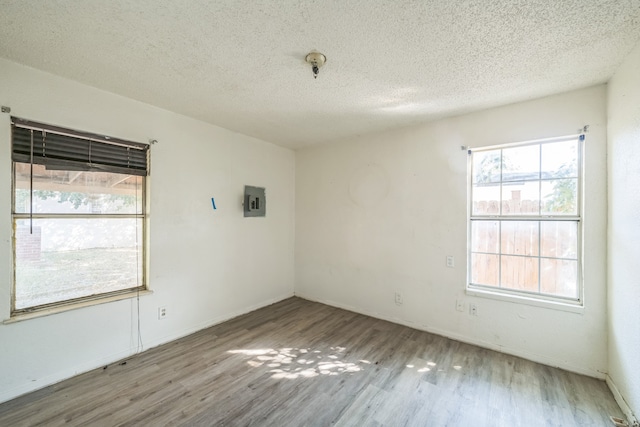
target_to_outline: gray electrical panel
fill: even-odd
[[[262,217],[266,216],[266,205],[265,188],[249,186],[245,186],[244,199],[244,217]]]

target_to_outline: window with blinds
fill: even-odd
[[[14,275],[12,301],[12,315],[90,300],[95,300],[145,289],[146,178],[149,172],[149,145],[49,125],[12,117],[13,202],[12,206]]]

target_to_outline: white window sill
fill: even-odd
[[[12,316],[8,319],[5,319],[1,324],[10,324],[22,321],[51,315],[76,309],[112,302],[127,299],[135,298],[138,296],[148,295],[154,292],[150,290],[145,290],[141,291],[132,291],[116,295],[106,296],[102,298],[98,297],[98,298],[67,304],[61,304],[57,306],[30,312],[20,313]]]
[[[504,301],[518,304],[522,304],[545,308],[575,313],[580,314],[584,314],[584,306],[579,303],[568,303],[558,301],[539,299],[534,297],[530,297],[522,295],[517,295],[502,293],[498,291],[474,289],[466,288],[466,294],[468,295],[496,300]]]

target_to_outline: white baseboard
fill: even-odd
[[[549,366],[603,380],[605,379],[606,374],[599,371],[576,366],[568,364],[563,360],[559,360],[542,355],[498,345],[493,343],[449,331],[417,324],[413,322],[402,319],[389,316],[376,312],[352,306],[321,298],[296,292],[295,295],[298,297],[361,314],[399,324],[469,344],[522,358]]]
[[[610,376],[608,374],[606,377],[606,383],[611,391],[616,401],[625,415],[630,426],[639,426],[640,423],[620,392]]]
[[[18,386],[10,389],[0,391],[0,404],[28,393],[33,392],[89,371],[112,364],[121,360],[131,357],[137,353],[137,346],[129,349],[117,352],[101,358],[88,361],[77,366],[72,370],[61,371]],[[162,337],[145,344],[144,351],[178,339],[250,312],[270,305],[294,296],[293,292],[269,299],[253,305],[209,320],[193,327],[181,331],[177,333]]]
[[[8,390],[2,390],[0,393],[0,403],[8,401],[28,393],[33,392],[86,372],[108,365],[114,362],[125,358],[131,355],[130,350],[126,350],[117,352],[101,358],[92,360],[78,365],[71,371],[70,370],[55,373],[44,377],[32,380],[32,382],[21,384]]]
[[[259,309],[276,303],[294,296],[293,292],[269,299],[245,308],[214,318],[190,328],[181,331],[177,333],[161,337],[145,344],[144,351],[176,340],[192,334],[199,331],[224,322]]]

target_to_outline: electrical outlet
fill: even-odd
[[[446,256],[446,266],[450,268],[453,268],[455,265],[454,261],[454,257],[452,256]]]
[[[158,307],[158,319],[161,320],[167,317],[167,312],[166,307]]]
[[[403,304],[403,300],[402,295],[400,292],[395,292],[395,301],[396,305],[401,305]]]
[[[460,312],[464,312],[465,308],[465,304],[464,300],[457,300],[456,303],[456,310]]]
[[[478,315],[477,310],[477,306],[474,304],[470,304],[469,307],[469,314],[473,316],[477,316]]]

